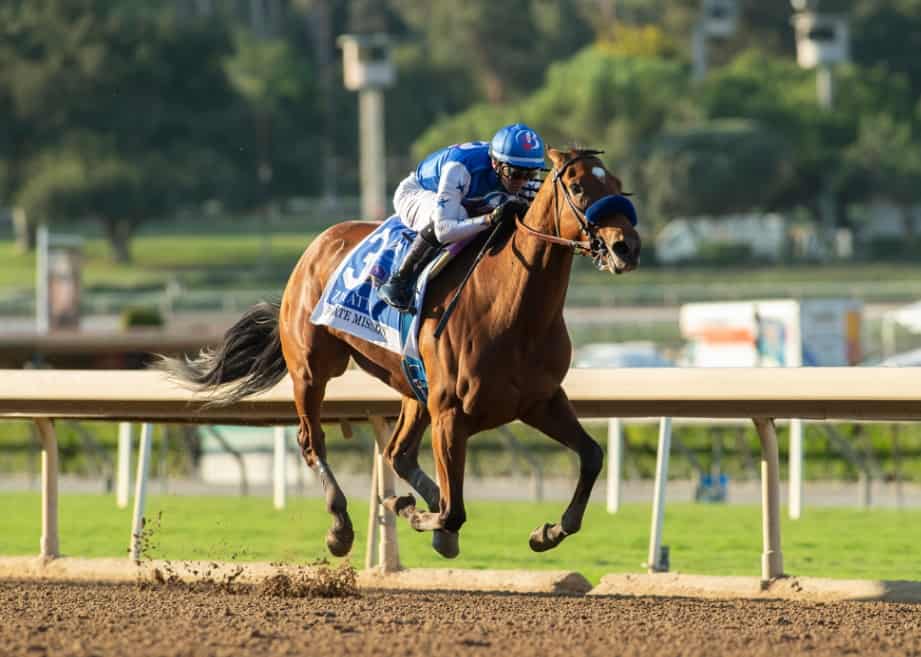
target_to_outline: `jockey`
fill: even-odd
[[[544,164],[544,148],[542,140],[535,131],[520,122],[501,128],[489,143],[480,141],[452,145],[426,156],[415,170],[398,185],[394,195],[394,207],[406,225],[418,232],[401,266],[378,291],[379,296],[390,305],[404,312],[412,312],[416,277],[440,250],[443,245],[468,238],[499,222],[510,211],[523,214],[540,185],[537,175]],[[510,195],[497,207],[490,205],[490,198],[505,197],[502,191]]]

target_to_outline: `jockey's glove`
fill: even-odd
[[[496,208],[488,215],[489,219],[489,224],[493,226],[498,224],[513,216],[523,217],[528,209],[529,205],[525,200],[515,197],[511,197]]]

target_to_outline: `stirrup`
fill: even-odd
[[[415,292],[413,283],[407,282],[401,285],[391,281],[386,283],[378,289],[378,296],[389,305],[401,312],[412,314],[415,312],[414,303]]]

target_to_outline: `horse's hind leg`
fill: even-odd
[[[577,453],[580,460],[580,471],[577,485],[571,501],[563,515],[560,524],[546,524],[536,529],[530,536],[529,544],[533,551],[541,552],[556,547],[567,536],[579,531],[584,513],[591,494],[592,488],[603,465],[603,452],[600,446],[581,426],[570,403],[563,390],[559,388],[556,393],[548,402],[535,406],[522,420]]]
[[[347,500],[327,462],[325,436],[320,419],[320,410],[328,380],[341,374],[347,366],[349,356],[345,346],[324,333],[324,340],[319,331],[314,331],[311,346],[301,367],[292,370],[295,401],[300,423],[298,440],[305,462],[317,473],[324,490],[327,509],[333,517],[333,524],[326,536],[327,547],[334,556],[344,556],[349,552],[354,540],[354,532],[347,508]]]

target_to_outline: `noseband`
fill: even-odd
[[[604,270],[609,251],[603,239],[597,233],[599,227],[596,223],[600,216],[610,212],[616,212],[626,215],[634,227],[637,222],[636,211],[629,199],[621,195],[608,195],[594,202],[583,212],[575,203],[562,179],[563,174],[571,165],[580,160],[594,157],[603,151],[586,150],[569,159],[559,168],[552,171],[552,182],[554,186],[555,234],[546,234],[528,227],[519,216],[516,223],[527,233],[542,240],[571,248],[575,254],[590,257],[598,270]],[[585,240],[569,240],[561,237],[561,223],[562,213],[559,201],[559,190],[580,224],[581,233],[589,239]]]

